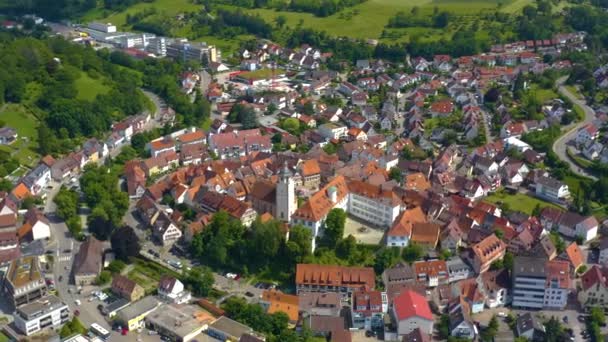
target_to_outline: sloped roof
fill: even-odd
[[[411,290],[404,291],[396,297],[393,302],[397,320],[402,321],[414,317],[419,317],[428,320],[433,321],[433,317],[428,303],[425,297]]]

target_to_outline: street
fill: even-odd
[[[572,124],[564,128],[567,132],[561,135],[553,144],[553,150],[559,159],[569,164],[571,170],[578,175],[596,180],[598,179],[585,170],[581,168],[571,160],[567,153],[568,144],[575,138],[577,133],[580,128],[592,122],[595,118],[595,111],[587,105],[585,101],[580,99],[574,94],[573,94],[564,86],[567,76],[558,79],[556,83],[558,86],[558,92],[568,98],[572,103],[581,107],[584,112],[585,116],[583,120],[575,124]]]

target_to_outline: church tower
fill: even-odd
[[[297,204],[295,194],[295,186],[292,173],[289,169],[286,162],[284,166],[279,173],[279,181],[276,188],[276,219],[286,222],[289,222],[292,214],[297,210]]]

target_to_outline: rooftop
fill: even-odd
[[[133,303],[119,312],[119,315],[125,320],[130,320],[133,318],[155,310],[161,303],[153,296],[147,296],[140,300]]]
[[[48,295],[37,300],[33,302],[20,306],[17,310],[18,314],[19,314],[26,319],[32,319],[39,316],[49,313],[58,309],[64,306],[67,308],[67,305],[64,303],[57,297],[53,295]]]
[[[10,282],[14,288],[19,288],[27,285],[33,282],[39,281],[42,277],[39,261],[37,256],[30,256],[26,257],[23,257],[19,259],[13,260],[10,265],[7,272],[7,278]]]
[[[162,327],[167,330],[171,331],[182,338],[198,330],[202,329],[203,325],[208,324],[214,319],[212,315],[192,305],[165,304],[146,317],[146,321],[152,323],[153,325]]]

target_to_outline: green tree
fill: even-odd
[[[389,178],[401,184],[402,180],[402,176],[401,171],[400,169],[396,167],[392,167],[389,172]]]
[[[411,264],[412,263],[421,259],[424,254],[424,251],[422,247],[416,243],[410,242],[407,247],[404,248],[402,252],[402,256],[403,260]]]
[[[600,308],[596,307],[593,307],[590,311],[590,319],[592,322],[596,322],[597,324],[602,325],[606,324],[606,319],[604,311]]]
[[[446,339],[450,336],[449,323],[449,316],[445,314],[441,315],[440,320],[438,327],[438,331],[439,337],[443,340],[448,340]]]
[[[378,251],[374,260],[374,269],[377,274],[382,274],[386,268],[390,268],[394,266],[399,262],[400,258],[400,251],[398,247],[384,247]]]
[[[289,240],[286,244],[287,252],[288,256],[292,263],[302,263],[305,259],[307,257],[311,255],[312,245],[312,232],[308,229],[300,225],[295,226],[291,227],[289,235]]]
[[[107,213],[104,209],[100,207],[95,207],[88,218],[88,224],[89,230],[94,234],[97,239],[104,241],[108,239],[111,235],[114,229],[114,227]]]
[[[77,317],[74,317],[73,319],[65,324],[60,331],[60,337],[63,338],[69,337],[69,336],[77,334],[83,334],[83,335],[87,333],[87,330]]]
[[[280,15],[275,18],[275,22],[278,28],[283,28],[287,21],[286,17],[284,15]]]
[[[328,214],[324,224],[325,228],[324,232],[324,236],[326,244],[331,247],[335,247],[337,243],[341,240],[343,235],[346,221],[346,214],[343,209],[337,208],[333,208]]]
[[[184,278],[184,282],[193,293],[195,295],[204,297],[208,296],[213,286],[214,282],[214,277],[212,272],[208,267],[194,267],[189,271],[187,271]]]
[[[106,268],[106,270],[110,271],[113,274],[120,274],[126,267],[127,266],[123,261],[119,260],[113,260]]]
[[[128,226],[124,226],[116,230],[112,234],[111,239],[111,245],[112,249],[116,256],[116,258],[122,261],[127,262],[129,261],[129,258],[137,256],[141,250],[141,246],[139,242],[139,239],[132,227]]]
[[[557,342],[564,341],[565,335],[564,337],[564,332],[563,327],[558,319],[552,316],[545,324],[545,342]]]
[[[95,281],[96,285],[97,285],[99,286],[104,285],[110,282],[112,278],[112,274],[110,271],[104,270],[100,272]]]
[[[281,123],[282,128],[292,134],[298,134],[300,127],[300,123],[298,119],[292,118],[287,118]]]

